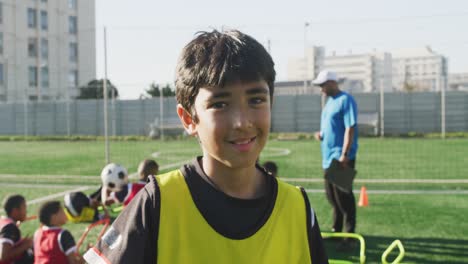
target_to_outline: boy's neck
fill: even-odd
[[[245,199],[253,199],[262,196],[266,191],[265,180],[260,171],[256,169],[255,165],[244,168],[234,169],[229,167],[214,159],[210,159],[204,157],[199,162],[202,169],[205,173],[208,178],[209,176],[208,182],[216,188],[228,195],[236,198]]]

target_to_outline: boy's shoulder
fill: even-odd
[[[15,242],[19,240],[21,237],[20,229],[17,226],[13,220],[7,221],[9,220],[3,219],[2,218],[3,222],[1,226],[0,224],[0,239],[7,239],[7,241]]]

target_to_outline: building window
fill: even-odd
[[[40,18],[41,24],[41,29],[44,30],[48,30],[48,13],[45,11],[41,11],[40,14],[41,14]]]
[[[37,57],[37,39],[35,38],[28,38],[28,56],[33,58]]]
[[[29,7],[27,11],[28,27],[31,28],[36,28],[37,26],[37,14],[36,9],[30,8]]]
[[[36,87],[37,87],[37,82],[38,78],[37,71],[37,67],[33,66],[29,66],[28,71],[30,72],[28,73],[29,79],[29,86]]]
[[[75,0],[68,0],[68,5],[70,9],[77,9],[77,1]]]
[[[4,75],[3,64],[0,64],[0,85],[4,85]]]
[[[78,54],[78,50],[77,43],[70,43],[69,46],[69,58],[70,62],[77,62]]]
[[[49,71],[47,66],[41,68],[41,86],[45,88],[48,88],[49,86]]]
[[[72,34],[77,34],[77,17],[75,16],[70,16],[69,19],[69,33]]]
[[[69,73],[68,79],[68,83],[69,87],[77,87],[78,85],[78,71],[76,70],[70,70]]]
[[[48,55],[49,51],[48,46],[48,40],[44,38],[42,38],[41,41],[41,58],[44,59],[48,59]]]
[[[0,54],[3,54],[3,34],[4,33],[0,32]]]
[[[4,23],[3,22],[3,11],[2,2],[0,2],[0,24]]]

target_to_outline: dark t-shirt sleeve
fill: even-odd
[[[306,206],[306,215],[308,225],[307,228],[308,237],[310,254],[312,263],[317,264],[315,263],[325,264],[329,263],[328,259],[321,234],[320,228],[314,211],[311,206],[305,189],[301,188],[301,190]]]
[[[311,243],[313,245],[310,249],[311,259],[312,257],[312,263],[328,263],[328,258],[325,249],[319,225],[317,221],[317,219],[314,215],[314,220],[310,235]]]
[[[0,230],[0,243],[8,243],[12,245],[13,245],[20,240],[20,231],[14,223],[6,225]]]
[[[67,255],[68,255],[71,253],[76,251],[76,244],[74,239],[71,233],[67,230],[63,230],[60,235],[59,238],[59,243],[62,251]]]
[[[153,176],[152,178],[142,191],[141,190],[124,209],[96,246],[89,250],[84,257],[88,263],[100,263],[104,260],[105,263],[156,263],[157,251],[157,243],[159,220],[159,190]]]

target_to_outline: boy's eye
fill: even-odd
[[[256,97],[252,98],[249,100],[251,104],[260,104],[266,102],[266,98],[260,97]]]
[[[212,103],[209,107],[209,108],[220,109],[226,106],[226,103],[224,102],[214,102],[216,103]]]

